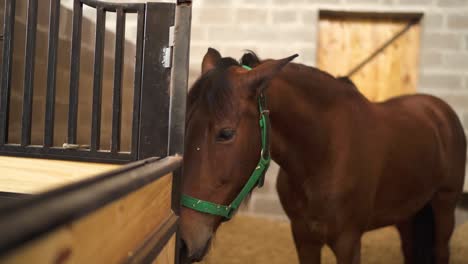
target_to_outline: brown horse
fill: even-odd
[[[203,60],[201,77],[189,92],[183,190],[184,194],[219,205],[229,205],[247,182],[257,163],[262,145],[259,124],[258,95],[265,94],[271,120],[271,157],[283,168],[276,183],[281,202],[291,221],[293,235],[301,263],[320,263],[321,248],[326,244],[331,247],[339,264],[356,264],[360,262],[360,240],[364,232],[388,225],[396,225],[400,234],[405,263],[428,263],[447,264],[449,260],[449,242],[454,226],[454,210],[463,187],[466,156],[466,139],[460,122],[453,110],[444,101],[428,95],[410,95],[394,98],[382,103],[372,103],[349,84],[315,68],[289,62],[294,56],[280,60],[252,61],[252,54],[244,56],[242,64],[251,64],[252,70],[245,69],[232,58],[223,58],[215,49],[209,49]],[[225,218],[184,207],[181,211],[181,234],[189,261],[199,260],[205,255],[212,236]]]

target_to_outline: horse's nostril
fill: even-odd
[[[210,237],[207,242],[200,248],[193,251],[190,250],[186,242],[182,239],[180,241],[180,263],[182,264],[186,264],[201,261],[206,254],[209,249],[211,241]]]
[[[181,251],[187,252],[187,246],[184,240],[182,238],[181,240]]]
[[[180,260],[181,264],[186,264],[191,263],[188,253],[188,249],[187,245],[183,239],[181,239],[180,242]]]

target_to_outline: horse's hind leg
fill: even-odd
[[[401,248],[403,253],[404,261],[405,264],[414,264],[413,255],[413,250],[414,252],[413,245],[413,236],[412,219],[405,221],[398,224],[396,226],[400,236],[401,244]]]
[[[454,215],[455,211],[456,203],[458,196],[459,196],[457,192],[438,192],[434,197],[431,203],[433,211],[434,217],[434,232],[435,237],[434,246],[434,250],[435,264],[448,264],[450,256],[449,247],[449,242],[454,229],[455,217]]]
[[[403,254],[405,264],[434,264],[433,250],[434,246],[434,231],[435,227],[432,206],[429,202],[415,214],[408,219],[397,224],[396,224],[401,240],[401,247]]]

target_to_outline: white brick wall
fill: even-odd
[[[423,20],[419,91],[434,94],[444,99],[453,106],[461,118],[465,128],[468,128],[468,0],[194,0],[193,11],[190,68],[190,85],[199,76],[201,60],[208,47],[215,47],[225,56],[230,56],[238,59],[246,48],[255,51],[262,58],[280,58],[296,53],[300,55],[295,61],[311,65],[315,65],[316,55],[316,43],[318,13],[319,9],[392,12],[422,12],[426,15]],[[278,168],[273,165],[268,173],[265,187],[255,191],[248,205],[244,208],[244,212],[280,217],[284,216],[276,194],[275,185]],[[127,35],[130,41],[135,41],[136,19],[130,17],[127,21]],[[85,17],[95,20],[95,12],[85,8],[83,13]],[[72,8],[72,0],[62,0],[62,5]],[[115,22],[105,24],[108,30],[115,31]],[[115,16],[108,14],[109,21],[115,21]],[[172,0],[161,0],[156,2],[175,2]],[[468,191],[468,180],[464,187]],[[137,2],[144,0],[123,0]]]
[[[225,56],[229,56],[239,59],[245,49],[250,49],[258,53],[261,58],[280,58],[296,53],[301,55],[296,61],[311,65],[315,65],[318,9],[365,11],[412,12],[422,12],[426,15],[422,22],[423,28],[422,35],[419,91],[436,95],[444,99],[453,106],[463,121],[465,128],[468,128],[468,0],[194,0],[190,65],[190,84],[199,76],[201,60],[208,47],[217,48]],[[255,190],[251,200],[244,210],[249,213],[257,213],[280,217],[284,217],[279,204],[274,186],[276,179],[277,168],[273,167],[268,173],[265,190]],[[468,190],[468,181],[464,189]]]

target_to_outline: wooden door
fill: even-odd
[[[337,76],[345,76],[354,68],[404,28],[410,20],[421,16],[421,14],[386,14],[322,11],[320,13],[318,46],[317,53],[317,64],[319,68]],[[372,101],[382,101],[390,97],[415,92],[417,88],[420,38],[420,26],[418,22],[414,25],[351,77],[361,92]]]

